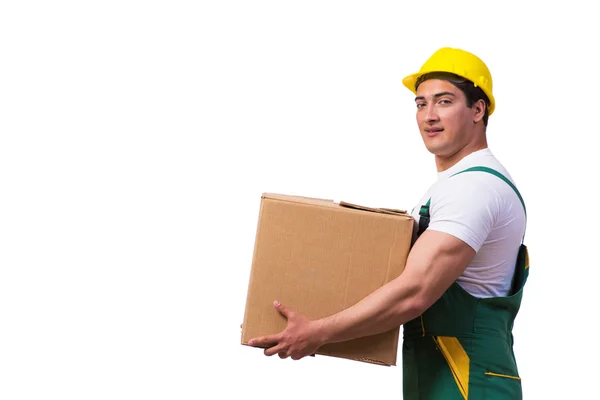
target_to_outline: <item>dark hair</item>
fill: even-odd
[[[475,102],[481,99],[486,103],[486,107],[483,119],[484,125],[486,128],[488,122],[489,114],[490,100],[480,87],[476,87],[471,81],[452,73],[442,72],[433,72],[422,75],[415,84],[415,92],[421,83],[429,79],[436,79],[445,80],[451,83],[463,92],[466,98],[467,107],[472,107]]]

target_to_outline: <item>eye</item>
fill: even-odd
[[[426,104],[424,103],[417,103],[416,105],[417,109],[419,109],[423,108]]]
[[[452,103],[451,100],[447,99],[441,99],[439,102],[439,103],[444,105],[448,105]]]

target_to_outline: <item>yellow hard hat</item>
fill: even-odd
[[[480,87],[490,100],[489,115],[492,114],[495,108],[495,100],[492,93],[492,87],[493,85],[491,73],[485,63],[479,58],[473,54],[461,49],[445,47],[438,50],[425,62],[418,73],[412,74],[405,77],[402,81],[406,87],[416,94],[416,90],[415,86],[417,81],[422,75],[432,72],[446,72],[455,74],[473,82],[476,87]]]

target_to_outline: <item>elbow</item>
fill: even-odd
[[[412,319],[416,318],[424,312],[425,312],[428,307],[428,304],[425,297],[420,295],[416,295],[408,299],[406,306],[405,317],[406,321],[412,320]]]
[[[412,296],[408,300],[408,304],[407,308],[410,315],[411,319],[415,318],[422,314],[428,309],[440,298],[443,293],[437,290],[430,286],[424,284],[419,286],[418,290],[416,290]]]
[[[403,323],[416,318],[424,312],[430,305],[425,287],[422,285],[415,284],[406,291],[404,299],[398,303],[399,308],[397,310],[398,317]]]

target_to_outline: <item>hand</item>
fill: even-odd
[[[278,334],[254,338],[249,341],[248,345],[256,347],[266,348],[264,352],[265,356],[271,356],[277,354],[283,359],[290,357],[294,360],[298,360],[309,355],[313,355],[324,342],[320,339],[319,328],[319,323],[316,321],[312,321],[307,318],[275,301],[274,306],[287,320],[287,325],[286,329]]]

